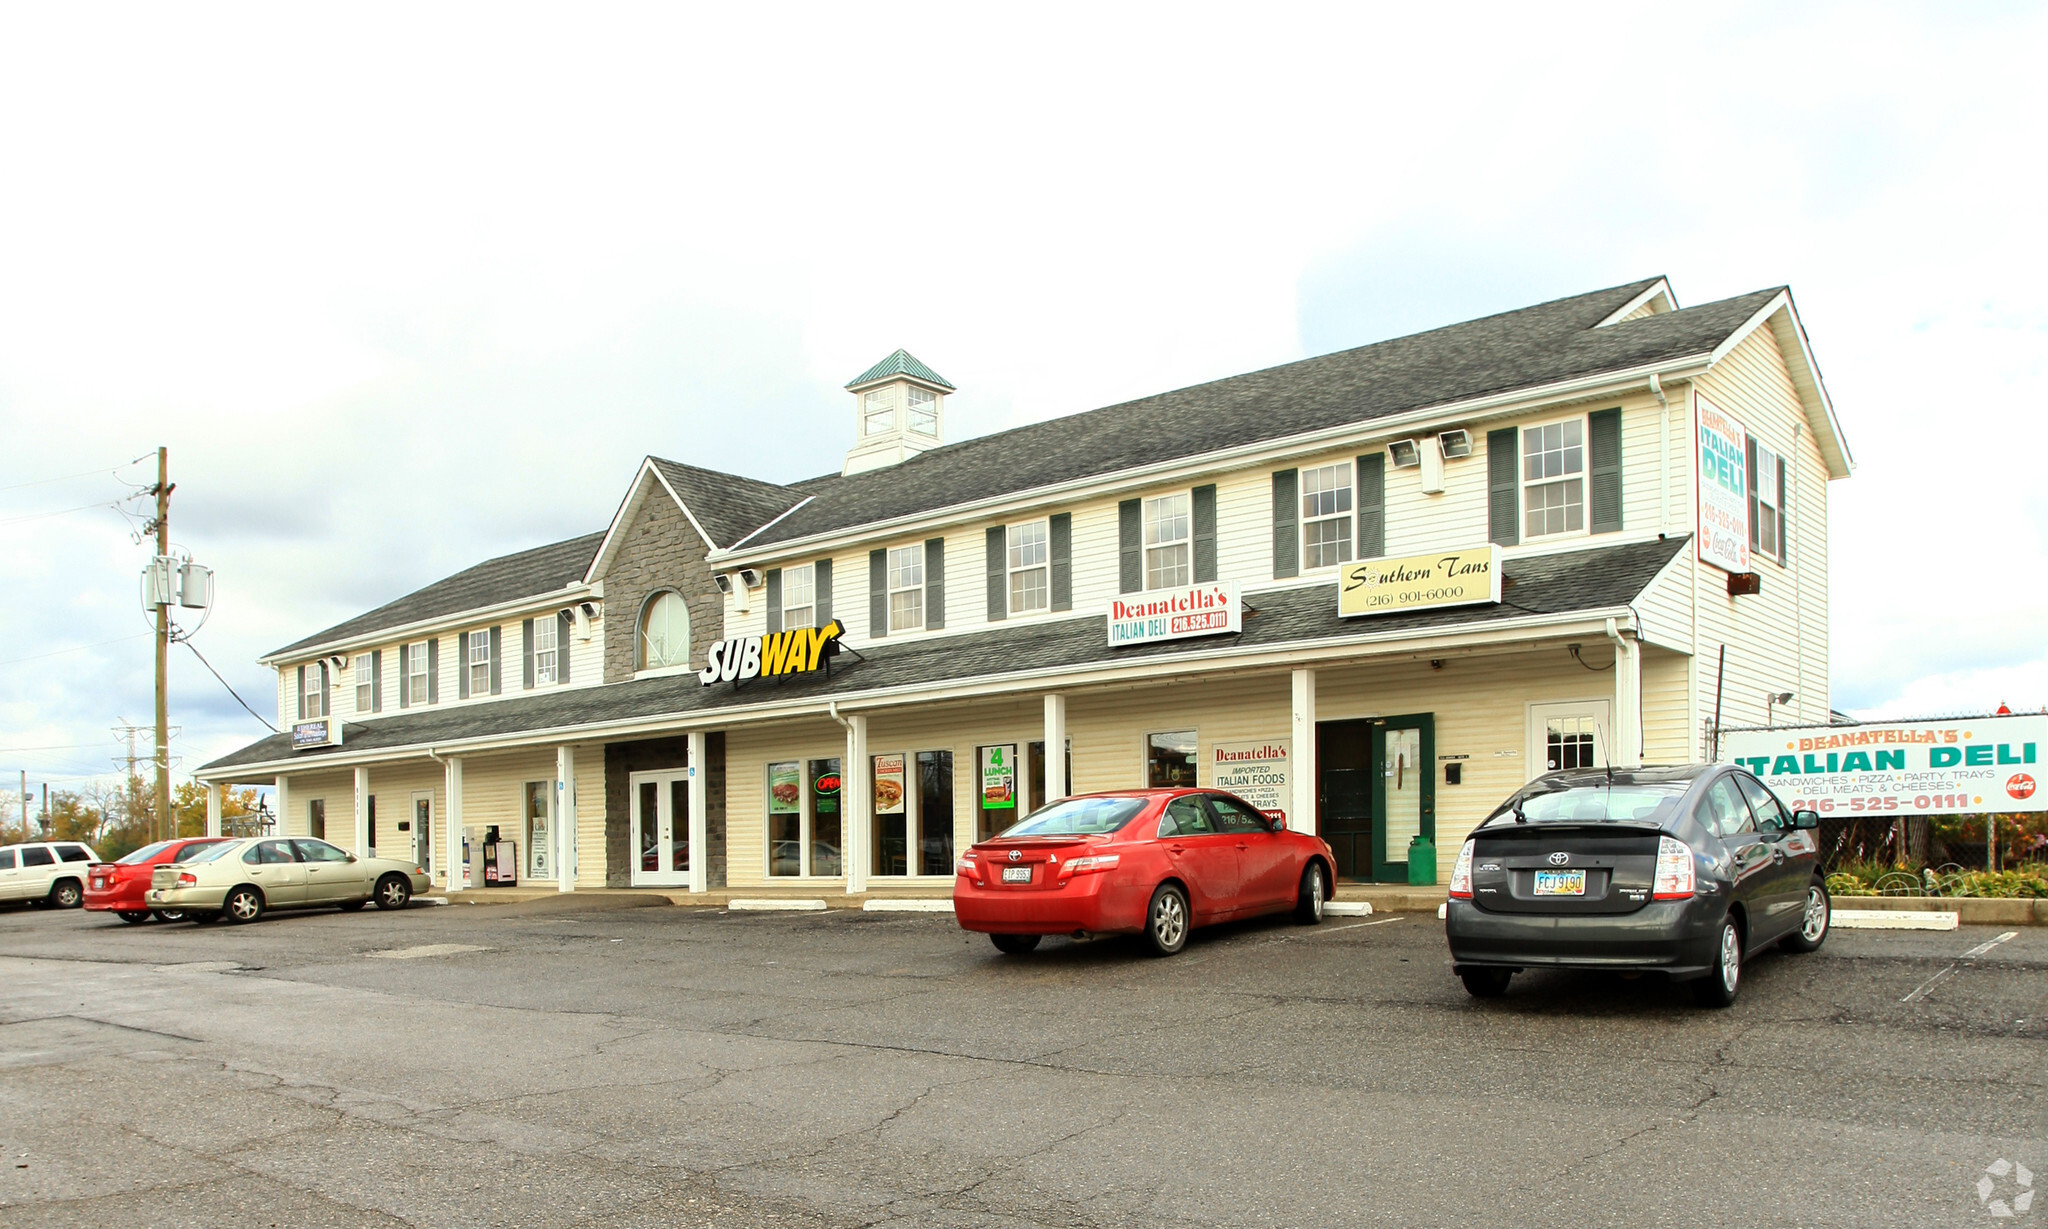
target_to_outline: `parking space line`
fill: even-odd
[[[1934,986],[1954,972],[1961,964],[1974,963],[1975,959],[1987,953],[2000,944],[2015,938],[2018,932],[2009,930],[1970,949],[1957,961],[1953,961],[1921,984],[1902,999],[1901,1003],[1911,1003],[1924,998]]]
[[[1290,938],[1295,937],[1307,938],[1364,927],[1384,925],[1402,920],[1399,915],[1331,927],[1326,926],[1300,932],[1297,936],[1285,936]]]

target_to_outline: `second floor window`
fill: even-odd
[[[539,686],[552,685],[558,679],[559,631],[559,621],[551,617],[534,619],[534,641],[533,649],[535,684]]]
[[[1015,614],[1044,611],[1049,608],[1049,566],[1048,521],[1036,521],[1007,527],[1008,613]]]
[[[307,667],[304,672],[304,693],[302,698],[303,718],[317,718],[329,715],[326,691],[327,665],[323,662]]]
[[[1523,479],[1525,540],[1584,530],[1584,482],[1585,460],[1583,419],[1576,419],[1523,429]]]
[[[922,629],[924,622],[924,546],[920,543],[891,549],[888,555],[889,632]]]
[[[656,669],[687,665],[690,646],[689,614],[683,598],[672,590],[657,595],[647,605],[640,627],[640,647],[638,669]]]
[[[1352,559],[1353,492],[1351,467],[1348,462],[1301,471],[1301,501],[1304,565],[1310,569],[1334,566]]]
[[[421,705],[428,703],[430,690],[428,645],[424,642],[410,644],[406,649],[407,660],[405,664],[406,677],[404,683],[407,689],[408,704]]]
[[[1753,551],[1781,564],[1786,561],[1784,502],[1784,459],[1751,438],[1750,447],[1754,459],[1750,479],[1751,544]]]
[[[1190,497],[1185,493],[1144,500],[1143,512],[1145,583],[1147,589],[1187,586],[1191,580],[1191,542]]]
[[[815,625],[815,588],[814,565],[783,568],[782,576],[782,627],[786,629],[807,628]]]
[[[469,672],[469,693],[472,697],[490,694],[490,635],[484,631],[470,634],[466,668]]]
[[[911,431],[930,436],[937,436],[936,396],[928,390],[914,387],[908,390],[908,426]]]
[[[894,429],[894,406],[892,394],[887,390],[875,390],[864,394],[862,400],[864,434],[870,435],[884,433]]]
[[[361,653],[354,658],[355,681],[355,699],[357,711],[366,713],[372,711],[375,697],[374,659],[370,653]]]

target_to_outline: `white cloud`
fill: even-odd
[[[131,10],[114,19],[47,5],[0,19],[0,426],[11,446],[0,487],[172,447],[177,537],[220,571],[221,607],[198,643],[260,709],[273,695],[253,656],[488,555],[601,527],[643,452],[786,480],[834,468],[852,426],[840,383],[900,344],[961,385],[948,425],[975,434],[1662,271],[1690,303],[1791,282],[1863,468],[1832,491],[1836,705],[1872,708],[2030,686],[2044,592],[2039,400],[2048,318],[2025,291],[2042,275],[2034,122],[2048,98],[2027,52],[2043,43],[2041,13],[1858,7],[1732,9],[1717,22],[1632,5],[1582,11],[1574,26],[1535,10],[1171,9],[616,11],[597,17],[479,8]],[[142,555],[109,512],[7,524],[6,517],[119,494],[110,480],[0,491],[0,556],[18,595],[0,629],[0,747],[0,760],[53,776],[96,771],[115,750],[107,728],[149,713],[147,640],[40,657],[139,631],[133,583]],[[228,750],[259,729],[182,654],[171,676],[188,761]]]

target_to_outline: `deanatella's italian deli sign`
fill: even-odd
[[[1730,731],[1721,735],[1721,759],[1742,764],[1766,782],[1788,806],[1831,814],[1929,814],[2038,812],[2048,808],[2048,794],[2039,790],[2042,745],[2048,741],[2048,717],[2033,715],[1942,721]]]
[[[1433,552],[1425,555],[1365,560],[1343,565],[1340,571],[1338,614],[1343,618],[1426,609],[1501,602],[1501,548],[1493,543],[1479,548]]]
[[[1243,605],[1238,587],[1232,583],[1204,582],[1184,588],[1154,591],[1111,598],[1108,611],[1108,646],[1113,648],[1183,638],[1242,632]]]

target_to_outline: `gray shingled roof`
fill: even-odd
[[[266,656],[278,656],[362,634],[446,616],[543,593],[580,583],[605,535],[599,532],[492,559],[412,592],[396,600],[276,650]]]
[[[861,661],[842,654],[828,678],[821,674],[746,685],[705,687],[691,674],[543,692],[511,700],[383,715],[345,726],[345,750],[357,751],[414,746],[667,715],[685,719],[752,704],[806,698],[843,700],[873,690],[1178,655],[1233,642],[1221,637],[1109,649],[1103,616],[996,626],[986,631],[920,641],[864,644]],[[1618,609],[1636,598],[1691,539],[1682,537],[1506,560],[1503,569],[1503,604],[1339,620],[1333,583],[1246,594],[1245,630],[1233,643],[1249,649],[1298,645],[1311,653],[1317,642],[1372,632],[1439,633],[1483,629],[1490,623],[1530,615]],[[287,759],[310,767],[333,748],[291,754],[288,734],[264,738],[205,766],[208,770]]]
[[[813,501],[748,542],[750,549],[1069,481],[1446,404],[1707,353],[1767,304],[1782,288],[1595,328],[1599,322],[1661,279],[1654,278],[1001,432],[926,451],[899,464],[847,476],[830,474],[796,483],[791,487]]]
[[[784,486],[658,458],[650,459],[710,536],[715,548],[728,548],[801,500],[803,496]]]

